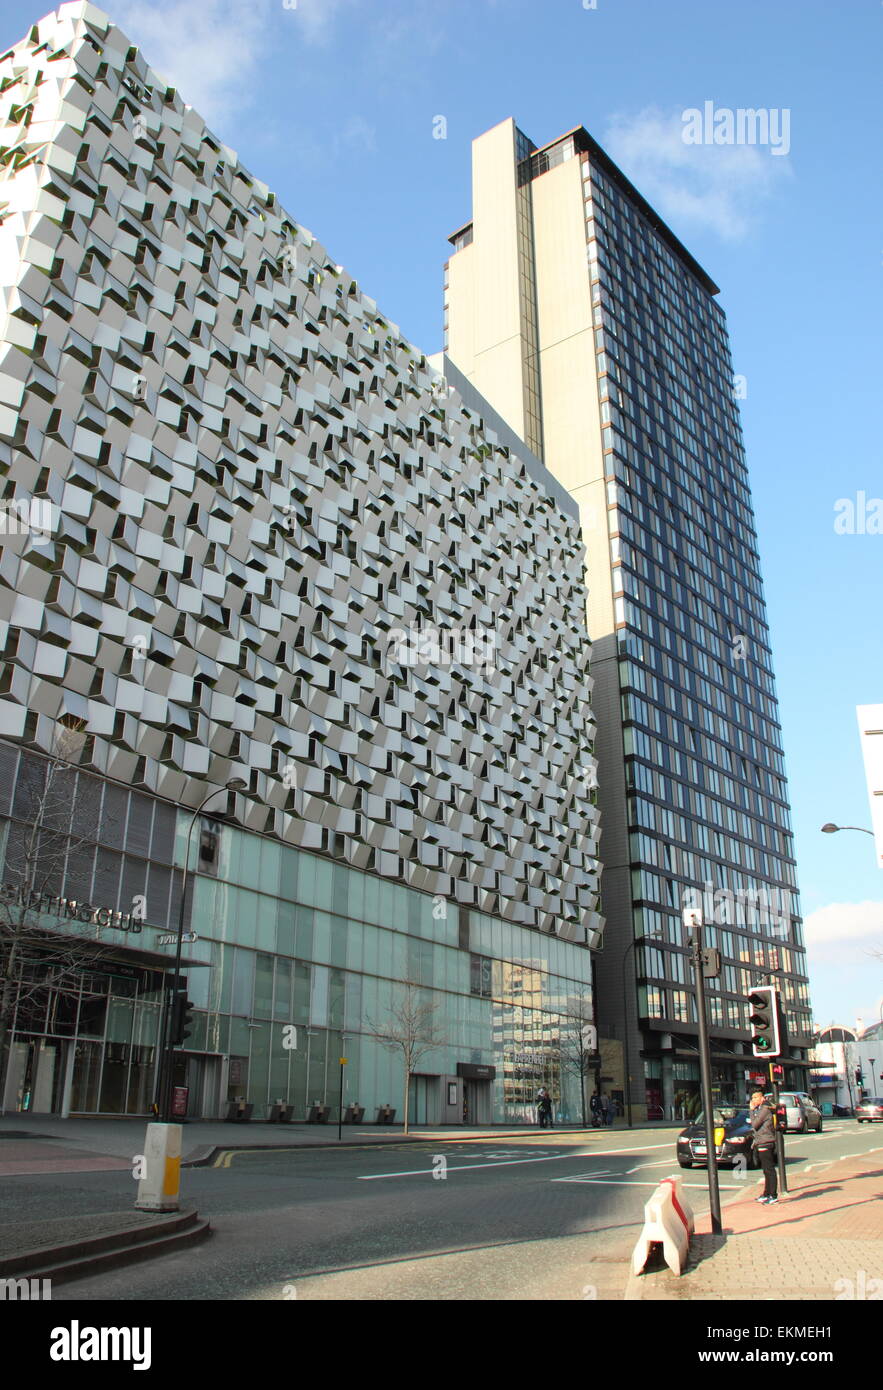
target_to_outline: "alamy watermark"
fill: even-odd
[[[712,881],[706,880],[701,888],[685,888],[682,894],[682,910],[700,910],[706,923],[740,926],[764,930],[781,939],[788,939],[791,924],[790,895],[789,890],[764,886],[753,888],[745,887],[734,890],[721,888],[715,889]]]
[[[29,499],[16,499],[0,502],[0,541],[4,535],[29,535],[41,542],[46,542],[55,531],[57,522],[57,510],[55,505],[49,498],[31,498]]]
[[[411,627],[407,629],[394,629],[390,631],[387,652],[388,660],[402,666],[435,668],[456,665],[493,671],[496,648],[496,632],[486,628],[448,629]]]
[[[49,1301],[52,1297],[52,1279],[27,1277],[17,1278],[0,1278],[0,1301]]]
[[[867,1271],[863,1269],[859,1269],[854,1280],[846,1277],[838,1279],[834,1284],[835,1301],[883,1301],[883,1280],[869,1277]]]
[[[772,155],[787,155],[790,150],[790,108],[716,108],[713,101],[706,100],[701,108],[687,108],[681,114],[683,128],[681,133],[684,144],[713,145],[768,146]]]
[[[842,535],[883,535],[883,498],[875,497],[868,498],[864,490],[859,490],[854,498],[838,498],[834,505],[835,514],[834,527],[835,533]]]

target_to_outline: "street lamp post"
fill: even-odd
[[[173,1047],[171,1039],[172,1005],[172,992],[177,989],[180,970],[191,839],[194,826],[208,802],[223,791],[240,791],[246,787],[245,780],[238,778],[227,782],[224,787],[215,789],[204,798],[191,817],[186,839],[174,968],[171,988],[166,990],[165,1024],[163,1034],[163,1054],[161,1066],[159,1095],[162,1118],[165,1123],[171,1122]]]
[[[832,823],[827,823],[821,827],[822,833],[835,833],[844,830],[851,830],[868,834],[874,837],[874,832],[864,827],[844,826],[839,826]]]

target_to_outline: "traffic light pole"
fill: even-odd
[[[198,819],[207,803],[223,791],[235,788],[236,784],[232,783],[225,787],[217,788],[207,795],[193,813],[189,824],[185,845],[181,895],[173,975],[171,986],[166,979],[166,1003],[159,1091],[159,1113],[165,1124],[172,1121],[171,1111],[173,1060],[172,1022],[174,994],[181,985],[180,974],[191,841],[194,828]]]
[[[772,1090],[775,1119],[776,1149],[777,1163],[780,1189],[784,1192],[788,1192],[787,1176],[785,1163],[784,1142],[784,1134],[779,1121],[779,1090],[778,1079],[776,1075],[776,1063],[769,1061],[769,1076]]]
[[[691,948],[691,961],[695,977],[702,1100],[705,1122],[707,1170],[712,1233],[721,1235],[722,1227],[716,1148],[714,1141],[714,1119],[711,1089],[711,1073],[706,1004],[702,927],[701,921],[695,920],[692,925]]]

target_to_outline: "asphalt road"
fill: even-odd
[[[673,1143],[680,1127],[560,1134],[531,1132],[518,1138],[282,1151],[229,1151],[212,1168],[185,1170],[181,1198],[211,1219],[215,1235],[199,1247],[54,1289],[52,1301],[117,1300],[296,1300],[619,1299],[625,1288],[628,1258],[642,1220],[643,1203],[661,1178],[678,1171]],[[883,1128],[835,1120],[819,1135],[786,1137],[789,1168],[822,1167],[842,1155],[867,1153],[883,1146]],[[22,1198],[39,1205],[40,1190],[62,1192],[73,1209],[124,1204],[133,1185],[124,1173],[104,1173],[7,1180],[4,1196],[15,1182]],[[707,1209],[706,1171],[695,1169],[682,1172],[688,1197],[697,1212]],[[724,1204],[758,1182],[754,1172],[740,1180],[723,1168],[719,1172]]]

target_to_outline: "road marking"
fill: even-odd
[[[641,1146],[637,1148],[617,1150],[601,1150],[593,1152],[571,1152],[543,1157],[531,1157],[480,1163],[460,1164],[448,1167],[448,1173],[484,1168],[530,1163],[538,1163],[579,1158],[609,1157],[625,1153],[645,1152],[654,1149],[670,1148],[670,1141],[663,1144]],[[421,1176],[430,1175],[435,1171],[432,1167],[416,1170],[366,1175],[359,1175],[359,1180],[375,1180],[417,1175]]]
[[[568,1176],[549,1180],[553,1182],[632,1186],[655,1188],[660,1185],[654,1182],[628,1181],[622,1179],[599,1176]],[[741,1190],[741,1184],[729,1184],[719,1183],[719,1188],[723,1190]],[[707,1191],[707,1184],[691,1183],[682,1183],[682,1187],[697,1188]]]

